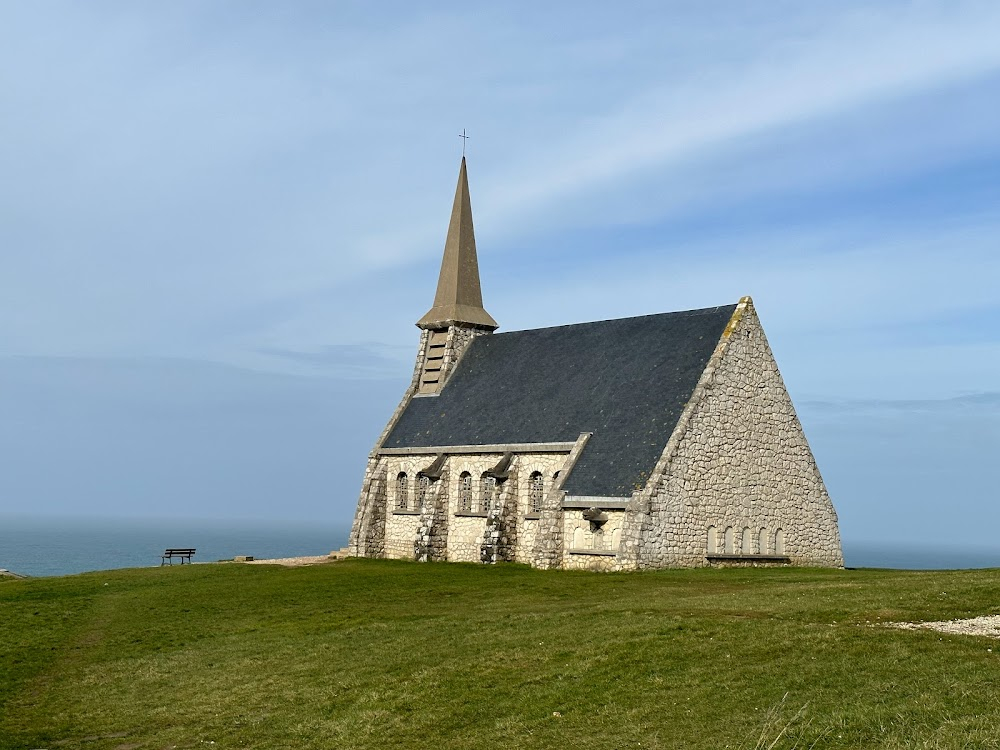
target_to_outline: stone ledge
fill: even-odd
[[[568,550],[568,554],[575,555],[613,556],[617,556],[617,550],[576,549],[572,548]]]
[[[594,507],[604,510],[626,510],[629,498],[576,496],[569,496],[562,501],[562,509],[587,509]]]
[[[710,562],[715,561],[724,561],[729,562],[733,561],[754,562],[771,562],[790,563],[792,559],[788,556],[782,555],[750,554],[730,554],[714,553],[706,555],[706,559]]]
[[[487,518],[489,513],[481,512],[463,511],[454,513],[454,517],[464,517]]]
[[[541,513],[533,513],[531,514],[525,514],[523,517],[524,520],[541,520]]]
[[[377,450],[378,455],[434,455],[438,454],[455,455],[467,454],[496,453],[502,454],[507,452],[518,453],[569,453],[575,443],[571,442],[552,442],[550,443],[524,443],[481,445],[464,445],[388,448],[381,448]]]
[[[422,512],[418,510],[409,510],[395,509],[391,511],[391,515],[412,516],[419,516]]]

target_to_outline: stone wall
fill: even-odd
[[[431,334],[430,330],[421,330],[419,345],[410,384],[378,439],[370,455],[348,543],[350,554],[360,556],[371,556],[410,557],[413,553],[412,544],[408,544],[406,552],[402,550],[400,541],[409,531],[409,522],[400,518],[393,518],[391,511],[387,515],[385,502],[378,509],[372,504],[380,497],[372,492],[372,484],[377,471],[387,470],[384,460],[379,458],[379,451],[419,388],[420,379],[426,359]],[[441,381],[442,386],[464,353],[476,336],[490,334],[486,329],[451,326],[448,331]],[[382,536],[390,546],[375,554],[367,554],[365,550],[373,547],[374,542],[362,538],[366,534],[370,534],[377,528],[370,524],[376,518],[384,525],[392,529],[388,536]],[[397,474],[388,467],[388,481],[392,481]],[[411,480],[415,480],[415,472],[410,472]],[[382,491],[388,488],[383,484]]]
[[[431,482],[421,503],[416,536],[412,543],[413,559],[419,562],[438,561],[447,561],[449,534],[451,520],[448,513],[449,501],[449,479],[447,466],[439,479]]]
[[[486,514],[480,510],[480,482],[482,474],[496,465],[502,458],[502,453],[449,456],[448,463],[451,475],[451,502],[448,510],[450,517],[450,536],[448,542],[448,557],[449,561],[468,562],[480,562],[482,547],[488,519]],[[459,481],[463,473],[468,473],[471,478],[471,508],[464,510],[460,507],[460,494]]]
[[[530,557],[528,561],[532,566],[544,569],[557,568],[561,566],[564,558],[563,513],[562,505],[566,495],[562,488],[565,481],[590,438],[591,433],[583,433],[578,438],[569,454],[561,459],[561,466],[557,469],[553,467],[551,483],[546,485],[541,512],[531,535],[532,544]],[[529,472],[536,469],[529,469],[524,476],[529,476]],[[559,477],[555,478],[555,471],[559,471]],[[544,476],[549,477],[548,472],[543,472]]]
[[[385,528],[385,550],[384,557],[392,559],[412,559],[414,555],[413,543],[416,538],[421,518],[419,513],[402,513],[390,509],[387,515],[387,520]]]
[[[380,458],[382,508],[386,508],[382,548],[384,557],[407,559],[446,559],[450,561],[482,562],[484,554],[492,561],[532,562],[538,519],[531,511],[528,477],[537,471],[542,473],[546,498],[556,485],[555,474],[566,462],[567,453],[549,452],[516,455],[508,470],[509,478],[497,486],[492,513],[482,512],[480,482],[483,473],[497,465],[503,456],[502,452],[491,453],[459,454],[448,456],[441,479],[431,483],[430,496],[421,508],[417,502],[418,472],[428,467],[436,458],[435,454],[388,455]],[[471,476],[473,509],[462,509],[459,482],[466,471]],[[407,475],[405,503],[401,503],[398,480],[400,472]]]
[[[620,546],[622,530],[626,514],[623,510],[605,510],[601,512],[608,519],[597,525],[584,517],[585,509],[564,509],[563,517],[564,554],[561,567],[568,569],[613,570],[619,568],[616,554]]]
[[[418,472],[428,467],[434,461],[434,455],[415,457],[384,457],[380,459],[385,463],[388,483],[387,494],[388,511],[386,525],[385,557],[396,559],[414,559],[414,546],[421,520],[421,510],[424,504],[418,500]],[[406,474],[407,480],[405,497],[400,497],[397,477],[401,472]],[[433,482],[430,487],[430,492],[434,493],[435,487]]]
[[[709,552],[755,555],[785,554],[796,565],[843,566],[836,514],[749,297],[743,298],[701,382],[646,490],[633,501],[625,527],[627,554],[622,555],[620,567],[651,568],[706,565]],[[716,548],[711,550],[710,530],[717,536]],[[726,529],[731,529],[732,544],[726,547]]]
[[[518,502],[520,484],[516,467],[512,464],[508,469],[508,478],[498,485],[498,504],[487,523],[486,536],[481,557],[481,562],[515,562],[523,516],[519,511]],[[492,544],[496,549],[487,549]]]
[[[387,498],[386,463],[370,457],[363,484],[362,491],[351,532],[348,546],[349,554],[364,557],[381,557],[385,555]]]

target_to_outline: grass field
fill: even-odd
[[[126,570],[47,579],[0,581],[0,748],[19,748],[488,748],[1000,748],[1000,640],[883,628],[884,621],[945,619],[1000,613],[1000,570],[941,572],[781,569],[688,570],[635,574],[544,572],[520,567],[353,560],[299,569],[229,564]]]

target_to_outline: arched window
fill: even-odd
[[[752,534],[750,528],[744,528],[742,533],[741,548],[741,553],[745,555],[749,555],[753,553],[752,546]]]
[[[710,526],[707,531],[707,550],[710,555],[718,553],[718,536],[716,527]]]
[[[574,532],[573,537],[573,547],[577,549],[582,549],[584,546],[585,532],[581,527],[577,527]]]
[[[621,538],[621,528],[615,528],[612,533],[612,539],[611,550],[618,550],[620,546]]]
[[[592,548],[595,550],[602,550],[606,549],[606,544],[603,526],[599,526],[594,529],[592,536]]]
[[[480,508],[482,513],[489,513],[490,509],[494,506],[496,490],[496,482],[495,478],[485,473],[481,476],[480,485]]]
[[[459,479],[459,508],[460,512],[472,512],[472,487],[471,474],[468,472],[461,472]]]
[[[764,528],[759,531],[758,539],[759,545],[759,554],[763,555],[768,553],[769,540],[768,537],[768,530]]]
[[[735,539],[733,527],[727,527],[724,534],[724,550],[725,554],[735,554]]]
[[[418,475],[417,493],[415,507],[416,510],[422,510],[430,487],[430,479],[424,475]]]
[[[404,472],[400,472],[397,477],[396,484],[396,508],[400,510],[408,510],[408,475]]]
[[[536,470],[529,476],[529,502],[531,513],[540,513],[542,506],[542,502],[544,490],[544,482],[542,474]]]
[[[774,553],[777,555],[785,555],[784,537],[784,533],[782,529],[778,529],[775,533],[774,542]]]

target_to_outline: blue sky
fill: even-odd
[[[1000,444],[1000,70],[1000,5],[994,2],[803,2],[509,3],[17,2],[0,0],[0,451],[0,513],[298,518],[350,522],[366,454],[406,385],[417,340],[414,323],[431,303],[465,127],[485,305],[506,330],[726,304],[752,295],[841,517],[844,538],[995,545],[968,530],[1000,523],[993,466]]]

